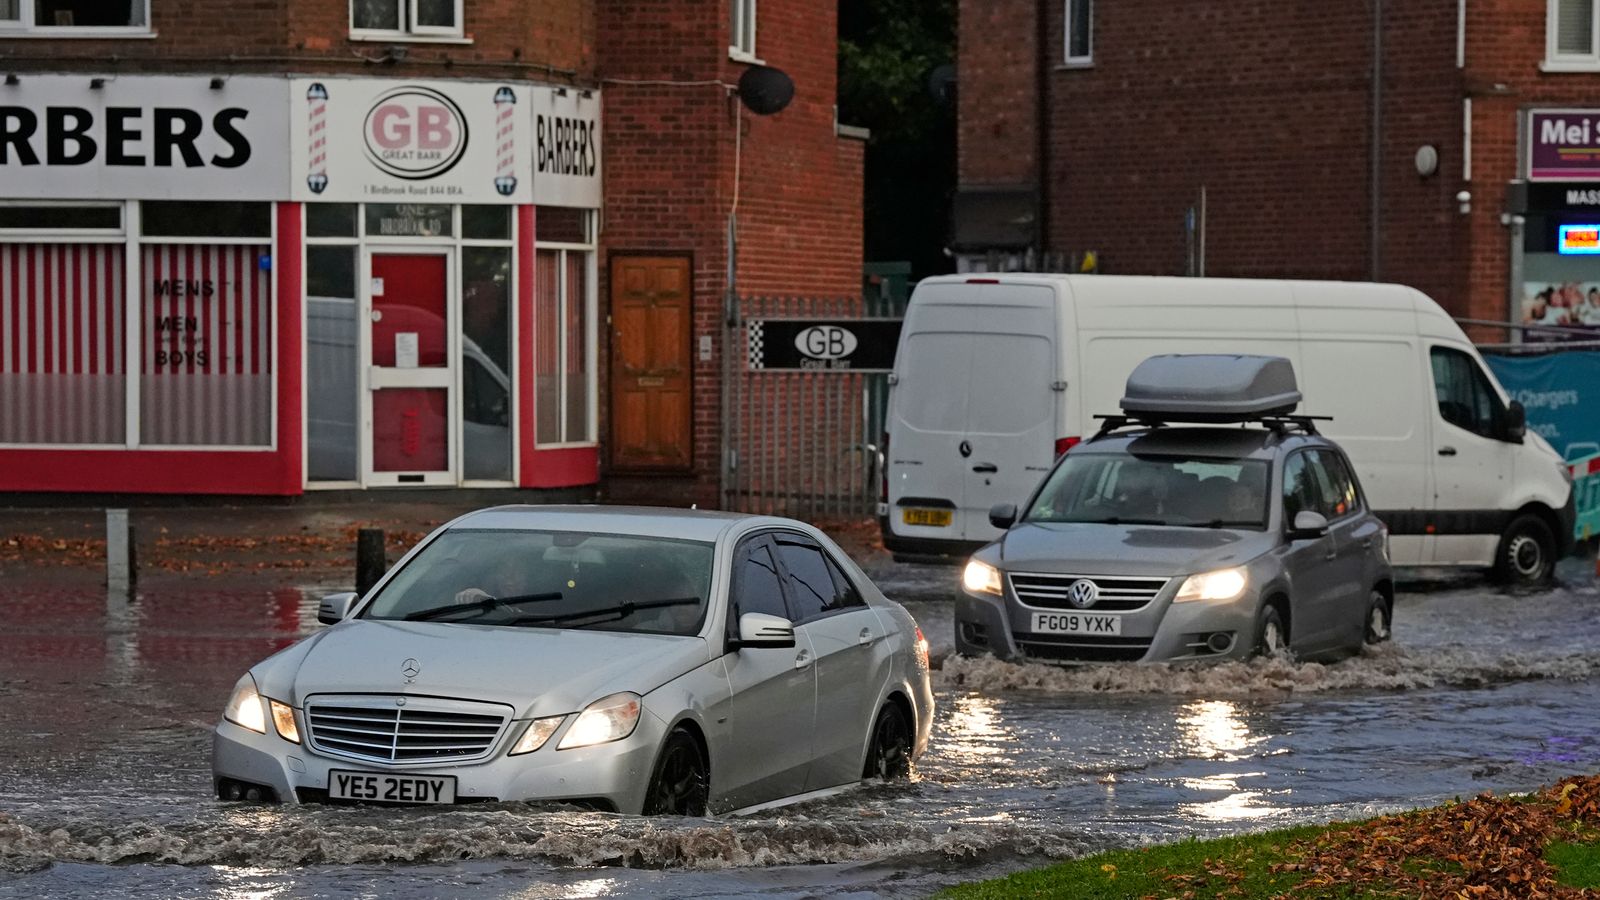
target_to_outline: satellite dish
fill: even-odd
[[[954,64],[946,63],[933,68],[927,76],[927,88],[932,98],[941,105],[949,105],[954,100],[957,87],[957,70]]]
[[[770,115],[781,111],[787,107],[794,97],[795,84],[787,74],[777,68],[757,64],[748,68],[741,76],[738,83],[738,95],[743,105],[758,115]]]

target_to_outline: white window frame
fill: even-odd
[[[538,241],[536,224],[535,261],[540,251],[557,251],[557,357],[559,428],[562,440],[555,442],[539,441],[537,415],[534,422],[535,448],[539,450],[590,447],[598,446],[598,256],[595,238],[597,213],[587,209],[584,213],[585,243]],[[567,413],[570,403],[566,379],[568,303],[567,253],[586,253],[584,304],[586,308],[585,331],[583,338],[588,369],[585,380],[587,434],[575,439],[567,433]],[[534,296],[534,322],[538,321],[538,297]],[[534,349],[529,351],[537,354],[537,335]],[[538,360],[535,356],[536,378]]]
[[[122,37],[145,38],[156,36],[151,24],[151,0],[133,0],[143,6],[143,25],[118,26],[58,26],[48,23],[39,23],[36,16],[38,0],[19,0],[19,19],[0,19],[0,35],[7,38],[30,37],[69,38],[93,38]]]
[[[1543,72],[1600,72],[1600,9],[1596,9],[1596,0],[1587,0],[1591,6],[1590,52],[1582,54],[1559,53],[1558,28],[1560,0],[1547,0],[1546,31],[1546,51],[1545,58],[1540,67]]]
[[[738,61],[762,64],[756,52],[757,44],[758,0],[731,0],[731,30],[728,50],[730,58]],[[741,40],[748,33],[748,42]]]
[[[454,0],[454,27],[416,26],[418,0],[388,0],[397,6],[401,28],[395,29],[357,28],[354,18],[356,0],[350,0],[348,7],[349,36],[351,40],[386,41],[425,41],[459,43],[472,43],[464,35],[464,0]]]
[[[1063,29],[1063,65],[1073,67],[1084,67],[1093,65],[1094,9],[1092,0],[1064,0],[1063,5],[1064,16]],[[1089,31],[1087,43],[1087,53],[1080,55],[1073,55],[1073,25],[1075,18],[1075,7],[1080,4],[1089,4]]]

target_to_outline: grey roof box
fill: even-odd
[[[1302,400],[1290,360],[1271,356],[1186,354],[1153,356],[1138,365],[1129,377],[1121,406],[1126,416],[1141,420],[1204,422],[1241,422],[1260,417],[1291,414]]]

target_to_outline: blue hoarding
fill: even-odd
[[[1574,464],[1574,490],[1578,515],[1575,529],[1580,539],[1600,534],[1600,352],[1574,351],[1525,356],[1486,356],[1486,362],[1512,398],[1521,402],[1526,410],[1528,428],[1544,437],[1567,460]]]

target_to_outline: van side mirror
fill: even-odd
[[[792,622],[777,616],[758,613],[746,613],[739,618],[739,648],[791,648],[795,646],[794,628]]]
[[[1328,533],[1329,525],[1328,521],[1322,514],[1309,510],[1302,510],[1295,515],[1289,534],[1290,540],[1295,541],[1316,539],[1324,536]]]
[[[336,624],[346,619],[360,598],[358,594],[353,592],[344,592],[324,596],[320,602],[318,612],[318,622],[324,624]]]
[[[992,526],[1002,530],[1007,530],[1015,523],[1018,517],[1018,510],[1016,505],[1003,503],[992,506],[989,512],[989,520]]]
[[[1519,444],[1523,443],[1526,435],[1526,412],[1524,406],[1518,400],[1512,400],[1507,407],[1503,432],[1503,437],[1506,441]]]

